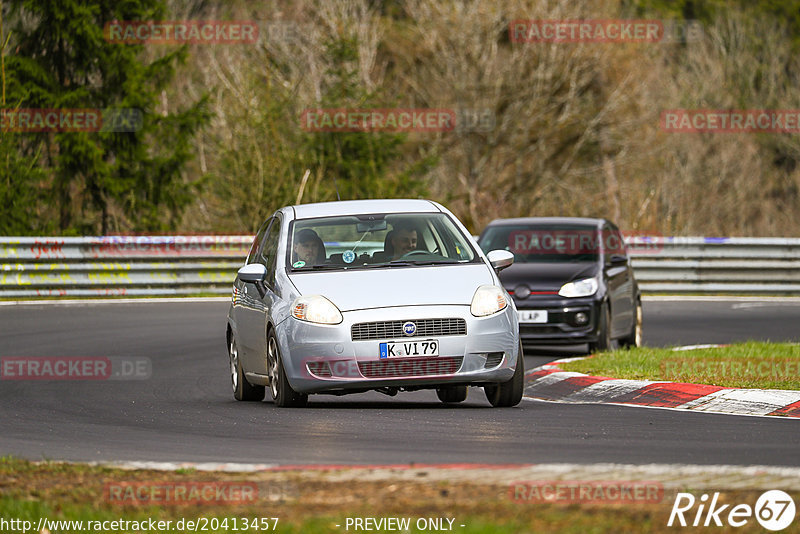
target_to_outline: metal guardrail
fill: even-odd
[[[779,295],[800,294],[800,238],[720,238],[698,237],[662,237],[650,238],[637,236],[627,239],[631,261],[639,285],[645,293],[696,294],[726,294]]]
[[[156,296],[211,294],[226,295],[230,293],[236,270],[241,266],[251,244],[252,236],[120,236],[98,237],[0,237],[0,298],[21,298],[59,296]],[[699,294],[754,294],[777,295],[800,294],[800,238],[746,238],[652,237],[634,236],[627,239],[635,275],[644,293]]]
[[[167,295],[230,294],[236,271],[242,264],[253,238],[252,236],[111,236],[107,237],[66,237],[62,238],[28,237],[0,238],[0,298],[22,298],[46,296],[144,296]]]

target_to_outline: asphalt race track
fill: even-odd
[[[614,406],[556,404],[527,400],[514,409],[491,409],[481,390],[471,389],[466,403],[454,406],[441,405],[432,391],[402,393],[392,399],[376,392],[342,397],[312,396],[308,409],[276,409],[271,402],[237,403],[231,395],[223,328],[228,302],[188,302],[180,303],[149,303],[0,306],[0,356],[69,356],[149,358],[153,368],[150,379],[131,381],[0,381],[0,454],[29,458],[92,461],[127,460],[266,463],[271,464],[536,463],[569,462],[672,463],[800,466],[800,421],[780,418],[750,417]],[[657,346],[757,339],[800,341],[800,302],[766,300],[761,302],[713,301],[646,301],[645,306],[645,344]],[[526,357],[527,369],[566,353],[539,350]]]

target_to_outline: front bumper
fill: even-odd
[[[511,380],[519,355],[516,315],[512,306],[493,316],[482,318],[472,317],[468,306],[404,306],[343,312],[343,323],[336,325],[318,325],[290,318],[278,325],[276,332],[278,344],[284,359],[284,368],[292,388],[301,393],[340,392],[367,390],[386,387],[426,388],[448,385],[475,385],[499,383]],[[403,321],[439,318],[462,318],[466,324],[466,335],[440,335],[381,338],[353,341],[351,331],[353,324],[386,321]],[[379,358],[379,344],[386,341],[417,342],[425,339],[436,339],[439,344],[438,357]]]
[[[517,308],[521,311],[528,310],[546,310],[548,314],[548,323],[519,323],[520,339],[524,345],[561,345],[591,343],[598,341],[598,333],[600,302],[596,297],[568,298],[557,296],[536,296],[532,295],[524,299],[514,297]],[[578,313],[583,313],[587,315],[587,321],[581,325],[576,319]]]

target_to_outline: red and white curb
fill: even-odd
[[[563,371],[558,364],[575,358],[555,361],[536,368],[526,374],[525,398],[532,399],[568,403],[612,404],[674,409],[741,415],[768,416],[779,416],[800,419],[800,391],[782,390],[766,390],[727,388],[719,386],[658,381],[618,379],[586,375],[582,373]],[[689,350],[706,346],[680,347],[680,350]]]

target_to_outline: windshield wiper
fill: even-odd
[[[428,265],[445,264],[457,264],[462,263],[462,261],[456,260],[392,260],[389,262],[365,265],[369,267],[393,267],[416,266]]]
[[[324,270],[339,269],[345,267],[345,266],[333,264],[314,264],[316,265],[311,265],[300,268],[292,268],[292,272],[306,272],[312,270]]]
[[[409,266],[414,265],[414,263],[406,260],[393,260],[389,262],[384,262],[373,264],[369,264],[364,266],[372,268],[377,267],[396,267]]]
[[[410,263],[414,265],[424,265],[449,264],[453,264],[466,263],[468,260],[457,260],[448,259],[444,260],[411,260]]]

